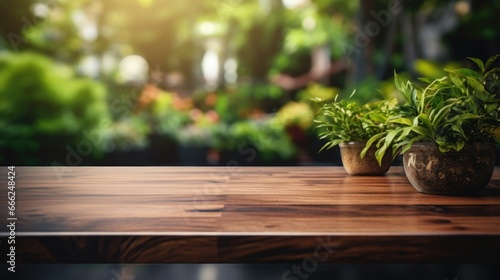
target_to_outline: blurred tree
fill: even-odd
[[[428,0],[424,1],[392,0],[377,1],[369,0],[350,1],[332,0],[311,0],[296,8],[285,8],[281,0],[199,0],[195,5],[190,1],[168,0],[19,0],[14,3],[0,2],[0,34],[5,47],[15,50],[33,49],[75,64],[85,55],[95,54],[99,57],[107,51],[112,50],[119,56],[138,54],[146,58],[151,68],[158,68],[165,72],[178,71],[189,80],[199,75],[199,63],[203,55],[206,36],[200,33],[200,24],[207,22],[217,23],[222,28],[217,36],[222,40],[224,48],[220,53],[221,64],[227,57],[236,57],[238,64],[238,70],[241,75],[263,79],[269,74],[281,73],[298,76],[315,67],[313,61],[321,46],[331,46],[328,54],[332,60],[347,59],[352,72],[349,81],[357,83],[370,76],[382,79],[390,76],[394,68],[412,70],[416,59],[456,59],[466,56],[485,57],[497,52],[499,32],[496,28],[495,17],[500,5],[500,1],[470,0],[446,1]],[[437,55],[429,49],[436,48],[445,32],[448,50]],[[97,24],[96,30],[92,31],[92,25],[87,22]]]

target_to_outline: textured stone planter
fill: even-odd
[[[344,168],[348,174],[355,175],[384,175],[389,169],[391,165],[392,161],[392,153],[389,149],[385,155],[380,166],[378,162],[375,157],[376,146],[372,145],[366,154],[362,159],[360,156],[361,151],[365,148],[365,143],[359,142],[348,142],[339,144],[341,156],[342,161]]]
[[[431,142],[415,143],[403,156],[403,162],[405,173],[413,187],[418,191],[426,194],[447,195],[470,195],[478,193],[486,187],[492,176],[495,164],[495,149],[494,145],[487,143],[468,144],[460,152],[453,151],[444,153],[440,152],[437,145]]]

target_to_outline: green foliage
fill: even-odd
[[[106,150],[121,151],[126,151],[145,148],[149,144],[147,137],[150,128],[144,118],[138,117],[132,117],[128,118],[124,118],[114,122],[112,124],[106,131],[105,137],[106,141]]]
[[[367,143],[364,153],[375,142],[378,148],[376,156],[380,162],[387,149],[392,147],[394,156],[406,152],[416,141],[431,141],[437,144],[441,152],[446,152],[452,150],[460,151],[466,143],[477,142],[494,142],[494,129],[500,125],[499,114],[499,100],[496,96],[498,92],[498,68],[489,69],[498,56],[491,57],[485,64],[480,59],[470,58],[479,67],[479,72],[466,68],[447,70],[446,75],[434,80],[425,78],[421,79],[425,86],[421,88],[408,81],[403,81],[395,72],[395,85],[404,98],[405,103],[394,109],[395,115],[386,121],[397,126],[373,136]]]
[[[313,111],[311,107],[308,103],[302,102],[295,102],[291,101],[284,105],[276,114],[276,119],[284,125],[287,126],[296,126],[301,128],[302,130],[307,131],[311,126],[313,122]]]
[[[444,65],[438,63],[434,61],[422,59],[417,59],[414,64],[414,68],[418,74],[419,74],[423,77],[434,79],[439,78],[445,75],[446,73],[447,72],[443,69],[450,69],[448,70],[460,68],[460,65],[455,62],[451,62]]]
[[[173,93],[160,91],[162,92],[154,101],[151,105],[150,118],[154,133],[169,136],[178,143],[185,146],[195,146],[202,147],[214,145],[214,135],[219,126],[218,121],[219,117],[215,111],[211,110],[205,112],[198,108],[191,108],[192,99],[182,99]],[[186,108],[177,108],[173,103],[186,102]]]
[[[318,135],[320,139],[326,139],[327,142],[322,149],[329,149],[341,143],[354,141],[365,142],[375,135],[379,134],[388,129],[387,119],[390,117],[391,109],[396,103],[396,99],[379,101],[378,102],[361,105],[350,99],[337,101],[337,96],[332,103],[326,103],[321,107],[315,120]],[[317,102],[322,102],[318,98]]]
[[[154,101],[151,105],[150,112],[150,118],[152,125],[152,132],[162,135],[168,135],[174,137],[178,133],[180,128],[188,125],[191,120],[189,118],[188,113],[174,108],[173,104],[174,96],[170,93],[162,92]]]
[[[334,99],[338,94],[339,93],[339,89],[338,88],[326,87],[320,84],[316,83],[312,83],[307,86],[307,88],[303,90],[298,93],[298,100],[302,102],[310,102],[311,100],[318,99],[318,98],[322,100],[327,101]]]
[[[277,86],[268,84],[256,84],[241,84],[236,88],[218,92],[216,102],[213,109],[218,113],[223,122],[230,123],[243,119],[248,118],[252,111],[270,112],[275,111],[284,95],[284,91]]]
[[[238,86],[238,95],[240,95],[244,98],[248,99],[249,102],[252,99],[256,100],[269,99],[277,99],[281,98],[284,94],[282,89],[276,85],[268,84],[256,83],[251,84],[242,84]]]
[[[266,119],[261,121],[251,120],[238,121],[228,126],[223,130],[219,130],[217,146],[218,150],[233,151],[239,151],[243,148],[253,147],[257,150],[257,154],[260,160],[264,162],[272,162],[282,160],[290,160],[296,155],[296,148],[286,133],[283,124],[275,119]]]
[[[354,22],[350,20],[355,14],[359,7],[358,1],[336,1],[316,1],[300,9],[288,10],[285,18],[286,28],[284,28],[283,42],[281,51],[276,54],[269,70],[270,75],[281,73],[300,74],[307,70],[304,66],[310,63],[310,51],[319,46],[329,46],[331,57],[335,59],[340,59],[345,57],[346,50],[352,43],[353,38]]]
[[[179,145],[194,147],[213,147],[215,140],[215,135],[219,129],[222,129],[217,125],[209,125],[201,126],[194,124],[190,124],[179,129],[174,135],[176,140]]]
[[[339,98],[349,98],[353,101],[357,102],[359,104],[364,104],[377,101],[379,100],[386,99],[389,97],[387,92],[382,92],[378,89],[383,88],[383,82],[376,78],[372,76],[364,79],[358,83],[354,85],[346,86],[342,91]],[[349,97],[354,90],[357,92],[353,97]]]
[[[76,77],[71,69],[54,63],[46,57],[30,53],[13,54],[4,52],[0,57],[0,150],[5,151],[16,157],[16,161],[20,164],[36,164],[45,163],[42,158],[51,162],[51,154],[64,153],[65,147],[69,145],[75,149],[76,144],[84,137],[84,131],[90,132],[98,128],[103,120],[109,118],[106,100],[106,89],[93,81]],[[93,145],[92,154],[97,155],[102,149],[102,145]]]

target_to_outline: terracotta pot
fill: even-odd
[[[389,169],[391,165],[392,161],[392,153],[389,149],[384,156],[380,166],[378,162],[375,157],[375,151],[378,149],[372,145],[366,154],[365,157],[361,158],[360,153],[365,148],[365,143],[361,142],[348,142],[339,144],[341,156],[342,161],[344,168],[348,174],[355,175],[384,175]]]
[[[444,153],[440,152],[437,145],[432,142],[421,142],[413,145],[403,156],[403,162],[405,173],[413,187],[418,191],[426,194],[447,195],[470,195],[475,194],[484,189],[491,179],[495,165],[495,148],[493,144],[487,143],[482,143],[468,144],[460,151],[452,151]]]

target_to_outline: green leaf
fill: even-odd
[[[461,86],[462,88],[463,84],[462,80],[455,75],[456,74],[450,73],[450,75],[449,76],[454,85],[460,88]]]
[[[466,77],[471,76],[476,78],[481,79],[481,74],[473,70],[465,68],[462,68],[453,70],[448,70],[444,69],[448,72],[455,73],[462,75]]]
[[[470,113],[465,113],[458,115],[448,120],[448,123],[453,123],[459,121],[463,121],[469,119],[476,119],[480,118],[480,116]]]
[[[453,124],[455,125],[452,125],[452,129],[461,135],[464,136],[465,134],[461,126],[457,124]]]
[[[343,142],[343,140],[341,139],[338,139],[330,141],[323,146],[318,152],[318,153],[326,149],[329,149]]]
[[[388,132],[384,132],[377,134],[370,138],[366,143],[365,147],[362,151],[360,155],[361,155],[361,158],[363,158],[368,150],[374,142],[383,137]]]
[[[406,127],[404,128],[403,128],[402,132],[399,136],[395,141],[398,142],[402,142],[409,134],[412,130],[412,128],[410,127]]]
[[[375,152],[375,156],[380,166],[382,159],[386,152],[388,148],[390,148],[392,143],[394,139],[401,130],[399,129],[397,130],[391,130],[386,133],[384,140],[384,144]]]
[[[433,81],[425,88],[421,96],[420,104],[420,108],[419,110],[420,112],[424,112],[425,108],[428,104],[426,102],[425,98],[428,93],[429,90],[433,89],[433,86],[437,84],[439,85],[441,82],[447,79],[446,75],[445,77],[440,78]],[[432,97],[432,94],[431,95]],[[431,99],[432,101],[432,98]]]
[[[485,66],[486,71],[499,57],[500,59],[500,54],[496,54],[498,55],[495,55],[489,58],[486,63]]]
[[[384,146],[385,146],[389,147],[392,143],[395,137],[400,133],[401,129],[396,129],[398,130],[392,130],[388,131],[385,137]]]
[[[385,123],[387,119],[387,118],[386,114],[379,113],[375,111],[371,112],[366,115],[372,120],[379,123]]]
[[[437,143],[441,152],[447,152],[453,150],[457,150],[458,144],[458,142],[457,141],[453,142],[450,142],[446,140],[441,139],[440,141],[436,141],[436,145]]]
[[[438,91],[432,96],[430,101],[432,108],[440,108],[443,106],[444,100],[443,95],[441,91]]]
[[[440,151],[440,152],[444,153],[449,151],[451,149],[441,146],[440,144],[438,147]]]
[[[386,145],[383,146],[375,152],[375,156],[379,164],[380,166],[382,162],[382,160],[388,148],[388,146],[384,146]]]
[[[394,79],[396,88],[403,96],[408,103],[411,103],[410,93],[408,92],[407,91],[404,81],[401,79],[399,75],[398,76],[395,70],[394,72]]]
[[[426,114],[422,114],[421,112],[418,117],[426,127],[426,130],[430,133],[432,133],[434,131],[433,124],[432,126],[431,122]]]
[[[416,88],[415,87],[411,87],[410,91],[411,93],[411,103],[414,108],[418,108],[417,103],[418,105],[418,92]],[[409,81],[408,83],[410,83]]]
[[[393,123],[395,123],[402,124],[408,126],[412,126],[412,121],[410,119],[406,118],[393,118],[395,119],[391,119],[387,122]]]
[[[422,141],[427,139],[427,137],[420,135],[422,136],[418,136],[410,140],[402,149],[400,153],[404,153],[411,148],[411,147],[415,142]]]
[[[412,124],[413,127],[418,127],[419,125],[419,120],[418,116],[414,118]]]
[[[485,67],[482,61],[483,60],[481,60],[477,58],[467,57],[467,58],[477,64],[481,71],[481,73],[484,73],[485,71]]]
[[[415,126],[411,127],[412,131],[416,132],[418,134],[426,137],[430,139],[432,139],[432,134],[426,130],[422,127],[418,126]]]
[[[451,108],[456,104],[453,103],[451,104],[449,104],[440,109],[436,115],[431,119],[431,122],[434,127],[438,126],[446,115],[450,112]]]
[[[467,77],[467,81],[469,85],[470,86],[477,92],[479,93],[484,91],[485,90],[483,85],[477,80],[473,78]]]
[[[356,92],[356,90],[355,88],[349,97],[348,100],[349,100],[353,97]]]
[[[500,68],[495,68],[493,69],[492,69],[485,74],[483,78],[485,79],[491,75],[496,73],[500,73]]]

